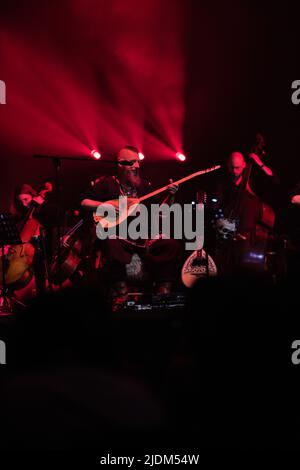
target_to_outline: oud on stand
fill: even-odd
[[[191,288],[201,279],[213,277],[217,276],[217,267],[214,261],[207,251],[202,248],[197,250],[196,250],[188,257],[183,266],[181,273],[181,278],[183,283],[187,288]],[[203,191],[197,191],[197,204],[201,204],[205,205],[207,201],[207,194]]]

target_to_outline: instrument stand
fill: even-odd
[[[48,261],[47,257],[47,253],[45,241],[45,230],[44,228],[40,228],[40,247],[42,251],[43,255],[44,268],[45,274],[45,279],[47,282],[47,286],[50,292],[54,291],[53,290],[53,286],[50,274],[50,270]]]
[[[200,190],[196,192],[196,198],[197,204],[201,204],[201,203],[205,206],[207,199],[207,193]],[[209,258],[208,251],[206,248],[205,250],[204,243],[202,249],[205,253],[205,277],[206,279],[210,278],[209,267]],[[204,229],[205,231],[205,227],[204,225]]]
[[[2,286],[1,290],[0,315],[8,315],[13,313],[12,302],[8,295],[8,289],[6,283],[6,279],[5,272],[6,268],[5,263],[5,246],[10,245],[16,245],[22,243],[18,230],[11,214],[9,213],[0,213],[0,242],[2,258]]]
[[[4,246],[2,246],[2,275],[3,273],[2,282],[2,287],[0,293],[0,316],[13,314],[13,306],[12,299],[8,292],[8,287],[6,286],[5,275],[5,261]]]
[[[6,285],[6,290],[2,289],[1,287],[0,294],[0,317],[10,315],[14,313],[15,311],[14,306],[17,305],[21,307],[22,307],[22,309],[26,307],[26,304],[25,304],[17,298],[13,292],[9,291],[9,289]]]
[[[61,164],[61,160],[74,160],[77,158],[67,157],[63,157],[43,155],[34,155],[34,158],[45,159],[51,160],[53,164],[54,168],[55,176],[55,183],[56,203],[59,208],[61,203],[61,185],[60,176]],[[61,227],[59,221],[56,227],[57,233],[56,232],[57,240],[57,258],[59,281],[59,289],[62,290],[62,280],[61,263],[62,265],[61,258]],[[52,283],[49,274],[49,270],[47,265],[46,267],[46,274],[48,278],[49,286],[51,292],[52,290]]]
[[[210,278],[209,269],[209,264],[208,251],[206,250],[204,250],[205,252],[205,263],[206,275],[206,279]],[[202,248],[204,249],[204,247]]]

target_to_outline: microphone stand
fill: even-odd
[[[92,162],[94,163],[98,161],[104,163],[117,164],[121,163],[120,162],[113,160],[99,158],[101,159],[90,158],[79,156],[53,156],[37,154],[33,156],[33,158],[40,159],[48,159],[53,161],[59,159],[57,160],[63,161],[61,160],[68,161],[66,160],[75,161],[87,161],[91,163]]]
[[[61,205],[61,189],[60,178],[61,162],[61,158],[55,156],[52,160],[54,166],[55,174],[56,201],[57,203],[58,208],[60,209]],[[57,238],[57,247],[58,267],[59,290],[62,290],[62,270],[61,247],[61,233],[60,218],[60,214],[59,214],[57,227],[56,228],[57,234],[56,232]]]

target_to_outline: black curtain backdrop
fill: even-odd
[[[38,185],[54,177],[51,162],[33,160],[32,155],[37,152],[56,154],[56,138],[63,124],[65,133],[58,136],[61,143],[66,135],[72,136],[72,147],[67,138],[64,144],[57,146],[57,154],[76,154],[76,139],[83,141],[79,122],[86,125],[85,131],[100,144],[104,156],[111,155],[119,144],[114,133],[108,134],[93,125],[93,116],[103,113],[103,105],[107,106],[103,120],[125,138],[120,143],[137,143],[128,141],[137,129],[146,129],[147,134],[172,146],[167,133],[168,110],[164,110],[164,127],[160,128],[163,119],[150,118],[152,105],[158,109],[154,80],[150,80],[147,66],[152,60],[155,71],[155,83],[164,84],[171,81],[175,97],[177,85],[182,101],[180,125],[173,126],[169,134],[179,132],[183,149],[189,157],[187,164],[179,164],[175,159],[159,158],[159,146],[152,153],[151,140],[147,140],[147,158],[144,171],[155,186],[199,168],[221,162],[231,149],[248,150],[258,129],[265,135],[268,152],[268,163],[281,177],[285,191],[289,191],[300,177],[300,140],[299,135],[300,107],[291,103],[291,83],[298,78],[298,58],[299,30],[296,3],[274,4],[242,1],[212,2],[170,0],[147,2],[147,10],[135,0],[125,2],[127,7],[122,11],[118,0],[108,2],[88,0],[41,2],[29,0],[4,2],[0,8],[0,79],[5,81],[7,89],[7,104],[0,106],[1,209],[7,209],[13,187],[23,181]],[[109,172],[113,169],[100,162],[68,162],[62,166],[63,200],[66,207],[76,207],[78,195],[94,173]],[[143,80],[132,80],[126,86],[125,73],[116,63],[116,55],[120,53],[127,65],[133,58],[136,45],[143,42],[148,53],[138,59],[142,64],[137,72],[144,73]],[[77,118],[75,126],[73,105],[77,100],[77,91],[87,86],[88,93],[78,97]],[[133,105],[128,98],[124,106],[119,102],[127,93],[136,98]],[[123,132],[124,117],[133,124],[130,132]],[[166,57],[170,57],[168,50],[172,50],[169,76],[165,67]],[[84,114],[90,100],[93,105],[93,113]],[[76,78],[78,86],[73,89],[69,77]],[[165,47],[166,54],[158,58],[158,51]],[[150,94],[152,82],[153,93],[146,103],[144,97]],[[83,155],[83,146],[79,145],[77,154]],[[174,114],[171,109],[168,117],[172,120]],[[29,102],[33,108],[26,114]],[[187,190],[193,198],[193,187]],[[115,93],[122,83],[125,88]],[[64,86],[59,94],[60,82]],[[52,120],[48,124],[48,112]],[[62,100],[69,91],[68,99]],[[143,107],[143,115],[138,114]]]

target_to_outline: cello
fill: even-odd
[[[38,236],[41,225],[33,216],[37,205],[34,200],[32,201],[23,219],[17,224],[22,242],[22,244],[11,246],[8,249],[5,262],[6,266],[5,275],[6,285],[15,290],[21,289],[29,284],[33,276],[33,270],[32,266],[35,249],[31,242],[32,238]],[[47,193],[52,191],[52,183],[47,182],[42,190],[37,195],[44,199]],[[0,279],[2,279],[2,263],[0,263]]]
[[[80,264],[82,260],[82,241],[80,237],[78,237],[78,233],[83,224],[83,219],[80,219],[60,240],[61,253],[56,253],[50,267],[50,275],[51,281],[54,285],[58,285],[63,282],[71,278],[76,271]]]

